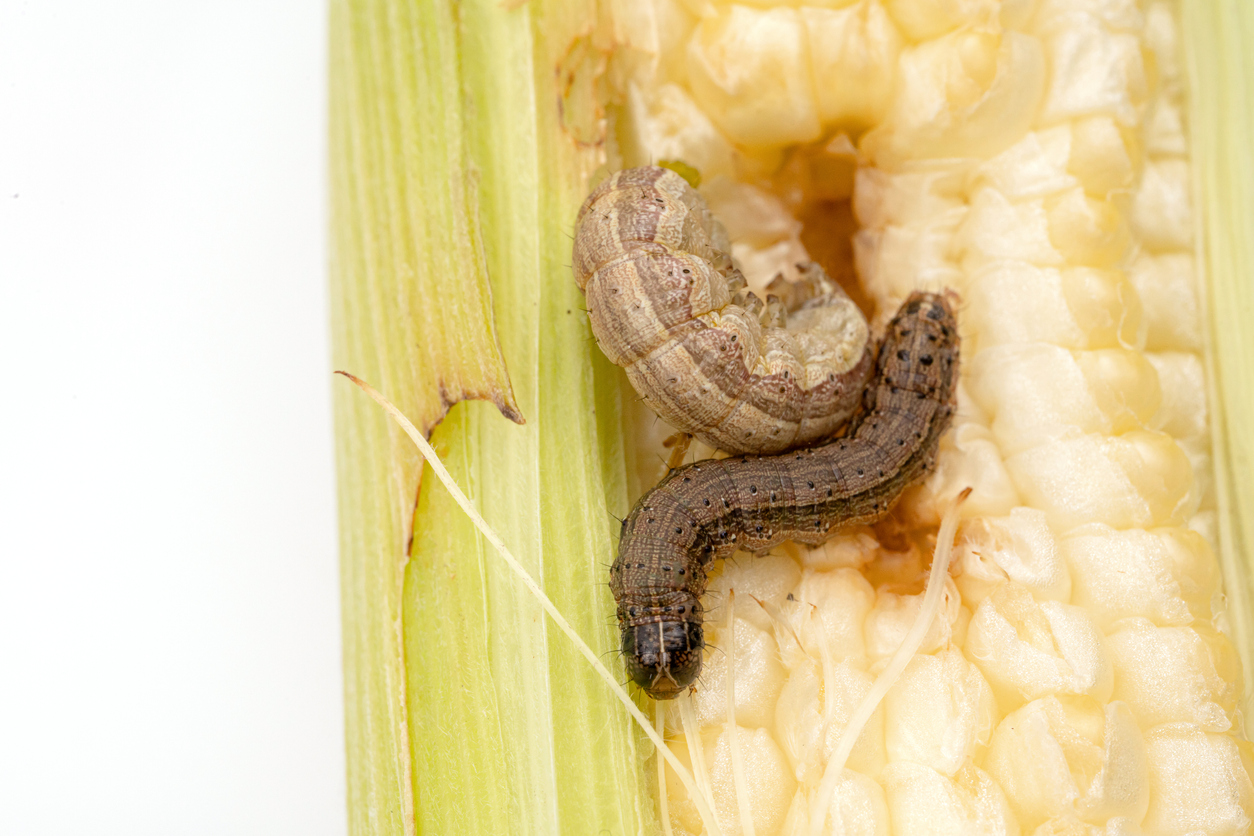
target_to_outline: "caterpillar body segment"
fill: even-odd
[[[666,422],[714,447],[734,453],[775,453],[820,441],[832,435],[855,411],[874,364],[867,323],[859,308],[813,264],[801,290],[789,288],[793,309],[790,313],[779,299],[761,300],[745,289],[745,280],[731,260],[726,232],[709,211],[703,198],[677,173],[657,166],[618,171],[591,193],[578,215],[573,255],[574,276],[586,296],[593,333],[606,356],[625,369],[635,389]]]

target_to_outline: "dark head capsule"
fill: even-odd
[[[625,629],[622,634],[624,655],[627,659],[627,668],[632,680],[654,699],[662,700],[674,698],[695,681],[700,671],[702,650],[704,646],[702,625],[694,622],[672,620],[643,624]]]

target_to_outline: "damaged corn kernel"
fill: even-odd
[[[901,502],[892,525],[849,532],[815,550],[784,547],[769,557],[732,559],[710,583],[707,668],[690,708],[665,708],[670,747],[707,788],[723,834],[1211,834],[1247,832],[1254,800],[1240,715],[1240,667],[1227,630],[1212,536],[1215,505],[1198,294],[1193,267],[1193,211],[1175,5],[1167,0],[943,0],[876,0],[735,4],[654,0],[674,54],[623,57],[627,95],[616,128],[626,165],[678,158],[702,170],[703,192],[732,235],[734,255],[755,291],[809,257],[817,223],[845,204],[856,219],[847,254],[880,322],[915,288],[952,288],[962,295],[963,378],[954,430],[944,439],[937,472]],[[859,734],[821,822],[810,820],[825,768],[856,707],[913,623],[937,521],[949,502],[971,485],[941,611],[914,657]],[[663,784],[671,833],[709,832],[670,770]],[[846,170],[851,189],[825,188],[793,173]],[[649,449],[665,431],[652,427],[640,446]],[[722,646],[730,617],[734,647]]]

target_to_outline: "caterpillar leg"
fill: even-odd
[[[663,441],[663,446],[669,449],[673,448],[667,462],[668,471],[673,470],[681,466],[694,436],[683,432],[678,432]]]

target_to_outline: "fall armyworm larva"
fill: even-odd
[[[944,296],[917,291],[908,298],[888,327],[875,364],[876,376],[864,397],[864,411],[848,436],[814,448],[768,457],[753,455],[696,462],[673,471],[639,501],[624,523],[610,582],[616,601],[623,650],[631,678],[656,700],[673,698],[698,677],[704,644],[701,600],[709,565],[739,548],[760,554],[787,540],[816,545],[828,539],[838,526],[875,521],[889,510],[905,488],[932,469],[940,437],[951,421],[958,370],[959,336],[950,302]]]
[[[815,265],[809,266],[807,281],[788,289],[803,300],[791,311],[771,296],[765,304],[745,288],[745,279],[731,261],[726,233],[707,208],[704,199],[676,172],[653,166],[617,171],[589,195],[577,217],[572,270],[586,296],[593,333],[605,354],[625,370],[636,390],[665,421],[717,448],[734,453],[776,453],[828,439],[854,412],[873,367],[873,353],[866,320],[855,304]]]

